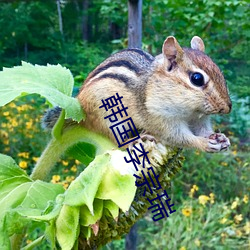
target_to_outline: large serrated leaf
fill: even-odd
[[[107,153],[96,157],[94,161],[72,182],[68,189],[65,193],[65,198],[64,203],[71,206],[81,206],[86,204],[93,215],[93,203],[96,193],[105,173],[108,168],[110,164],[110,155]]]
[[[74,80],[72,75],[70,71],[64,67],[60,65],[49,65],[45,66],[33,65],[22,61],[22,66],[17,66],[13,68],[4,68],[2,72],[0,72],[0,107],[8,103],[13,100],[17,97],[23,95],[36,93],[44,97],[54,106],[59,106],[65,110],[66,114],[66,118],[71,118],[74,120],[78,121],[78,122],[84,118],[83,110],[79,102],[76,98],[71,97],[73,89]]]
[[[102,181],[96,194],[96,198],[102,199],[111,200],[119,206],[124,212],[128,211],[131,204],[134,198],[136,190],[135,181],[134,177],[131,175],[121,175],[120,172],[112,167],[110,167],[105,174]]]
[[[38,180],[34,182],[33,182],[28,191],[25,198],[24,199],[20,205],[20,207],[27,209],[25,210],[32,209],[36,209],[41,211],[41,212],[46,208],[48,201],[53,200],[55,200],[56,196],[64,192],[64,188],[61,185],[43,182],[39,180]]]
[[[28,177],[26,173],[19,168],[12,158],[4,155],[0,155],[0,202],[1,206],[0,213],[0,249],[9,249],[9,237],[15,233],[22,233],[24,227],[30,224],[32,218],[27,217],[41,216],[45,210],[52,210],[51,215],[55,216],[51,219],[54,219],[59,213],[61,208],[60,205],[60,198],[56,199],[58,195],[65,191],[61,185],[43,182],[39,180],[33,181]],[[56,211],[52,209],[56,209],[53,204],[57,204]],[[55,202],[59,200],[59,205]]]

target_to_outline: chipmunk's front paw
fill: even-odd
[[[208,139],[208,147],[206,151],[209,152],[218,152],[227,150],[230,146],[230,142],[229,140],[224,134],[220,133],[213,133],[215,134],[211,134]]]
[[[140,136],[143,142],[144,141],[149,140],[149,141],[156,142],[156,141],[155,137],[145,133],[142,133]]]
[[[130,143],[129,143],[128,147],[131,152],[133,147],[133,146],[138,143],[142,143],[146,141],[150,141],[156,143],[156,141],[155,137],[148,134],[144,132],[145,133],[141,133],[140,136],[140,138]]]

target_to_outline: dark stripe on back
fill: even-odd
[[[137,74],[139,74],[140,70],[137,66],[133,64],[126,60],[118,60],[116,61],[112,61],[103,66],[98,68],[92,73],[91,77],[95,77],[95,76],[103,71],[104,71],[109,68],[114,67],[123,67],[121,66],[125,67],[134,72]]]
[[[129,82],[129,78],[126,77],[126,76],[119,74],[108,73],[104,74],[97,78],[95,79],[98,80],[108,78],[109,78],[113,79],[118,80],[125,83],[127,85]]]
[[[142,50],[134,48],[132,49],[126,49],[126,51],[131,51],[139,54],[145,57],[149,62],[153,62],[154,61],[154,57],[147,53]]]

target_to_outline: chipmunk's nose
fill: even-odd
[[[224,107],[219,110],[219,113],[223,114],[227,114],[230,113],[230,112],[232,108],[232,103],[230,100]]]

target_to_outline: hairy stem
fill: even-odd
[[[91,131],[81,126],[76,126],[71,127],[64,130],[60,138],[53,138],[49,143],[39,159],[30,177],[34,180],[40,179],[41,180],[46,180],[46,179],[58,160],[59,160],[61,156],[68,148],[76,143],[80,142],[84,142],[92,144],[96,147],[96,155],[102,154],[107,150],[113,149],[118,147],[105,137],[101,135]]]

